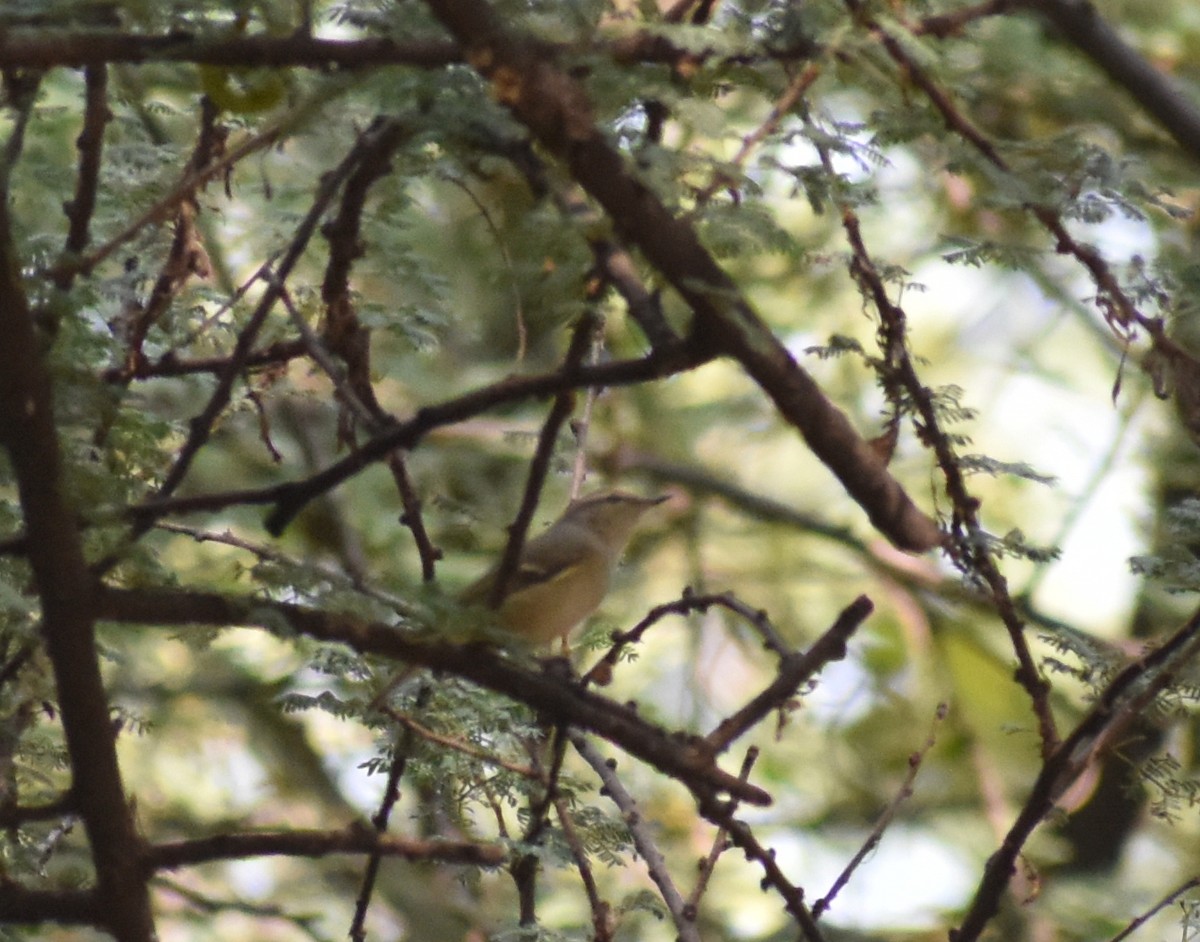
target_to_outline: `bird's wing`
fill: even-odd
[[[527,543],[523,549],[519,563],[506,588],[507,596],[535,585],[552,582],[577,566],[587,552],[587,542],[572,548],[572,552],[564,552],[561,543],[550,547],[538,536]],[[462,601],[469,603],[487,603],[495,578],[497,568],[493,567],[462,593]]]

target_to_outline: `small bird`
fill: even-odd
[[[562,638],[564,645],[567,635],[599,606],[608,591],[612,573],[641,516],[652,507],[668,499],[668,495],[646,498],[622,492],[603,492],[573,501],[554,524],[524,545],[517,566],[508,583],[506,594],[495,613],[501,628],[526,645],[543,645]],[[498,563],[462,592],[458,600],[467,605],[488,605],[495,581]],[[394,690],[418,669],[411,666],[395,671],[366,707],[368,715],[382,708]]]
[[[566,636],[602,604],[617,563],[643,513],[667,499],[668,495],[647,498],[615,490],[587,496],[571,502],[558,520],[523,546],[517,567],[507,584],[505,596],[497,608],[498,621],[505,630],[528,644],[541,645]],[[462,592],[459,600],[468,604],[489,604],[497,572],[496,565]]]

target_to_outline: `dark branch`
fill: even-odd
[[[661,348],[642,358],[581,367],[567,375],[557,372],[527,377],[514,377],[439,404],[422,408],[409,420],[370,440],[350,455],[307,479],[272,488],[267,498],[277,504],[266,520],[267,529],[275,535],[279,535],[288,524],[311,500],[332,489],[396,448],[412,448],[432,429],[461,421],[504,403],[556,394],[563,389],[634,384],[664,377],[693,368],[712,358],[695,343],[683,341],[668,347]]]
[[[1160,123],[1193,160],[1200,161],[1200,110],[1181,85],[1159,70],[1124,40],[1100,15],[1091,0],[1022,0],[1022,4],[1054,25],[1061,38],[1078,49],[1120,86],[1130,93],[1139,104]]]
[[[27,553],[40,606],[42,638],[52,667],[73,782],[73,797],[85,826],[97,880],[97,892],[105,902],[104,925],[121,942],[148,942],[155,934],[146,883],[137,866],[140,847],[116,755],[115,734],[99,664],[87,566],[75,509],[67,503],[50,376],[44,362],[20,271],[27,265],[17,252],[9,210],[13,198],[8,188],[8,165],[0,189],[0,337],[0,443],[6,451],[17,486],[27,537]],[[19,125],[10,138],[7,156],[14,161],[19,151]]]
[[[82,252],[90,240],[90,225],[95,206],[101,161],[104,128],[112,116],[107,99],[107,67],[99,63],[85,69],[86,96],[83,128],[75,144],[79,153],[79,164],[74,195],[63,207],[68,218],[70,224],[63,251],[72,255]],[[58,281],[58,287],[65,290],[70,287],[71,276],[64,274]]]
[[[129,378],[133,380],[185,376],[206,373],[220,374],[231,367],[231,357],[220,356],[182,359],[171,351],[156,360],[139,360]],[[305,354],[306,348],[303,340],[293,339],[274,343],[247,354],[240,360],[243,370],[279,365]],[[123,367],[104,370],[100,377],[107,382],[117,382],[127,373]]]
[[[1096,759],[1119,743],[1125,730],[1175,678],[1181,667],[1193,660],[1200,649],[1200,609],[1189,620],[1162,644],[1122,670],[1106,687],[1093,707],[1044,763],[1026,801],[997,851],[988,859],[983,876],[960,927],[950,933],[950,942],[975,942],[998,911],[1000,899],[1008,885],[1022,849],[1032,833],[1061,796]]]
[[[566,724],[595,732],[661,771],[677,779],[698,794],[712,795],[721,790],[751,804],[769,805],[772,797],[762,789],[745,783],[716,765],[713,753],[701,737],[669,733],[640,717],[634,709],[587,691],[574,680],[522,668],[493,648],[479,644],[465,645],[417,640],[410,634],[383,623],[366,621],[347,613],[334,613],[295,605],[209,593],[154,589],[136,590],[98,588],[97,602],[101,616],[110,620],[144,624],[230,626],[255,625],[269,629],[284,626],[318,640],[344,644],[361,653],[377,655],[453,674],[531,707],[554,723]]]
[[[565,162],[575,179],[608,212],[622,238],[636,245],[694,311],[693,338],[716,354],[736,359],[775,403],[781,415],[799,430],[810,448],[835,474],[852,497],[865,509],[873,524],[897,546],[915,552],[937,547],[942,539],[935,521],[918,509],[875,451],[856,431],[845,414],[832,403],[756,313],[729,276],[710,255],[687,220],[673,216],[653,192],[636,178],[595,122],[584,89],[554,64],[539,46],[512,33],[485,0],[428,0],[430,8],[466,49],[468,59],[493,85],[493,92],[547,148]]]
[[[586,737],[576,733],[570,736],[570,741],[579,754],[591,767],[603,783],[602,794],[613,802],[619,810],[637,851],[671,915],[679,942],[701,942],[694,909],[690,911],[670,874],[665,857],[659,849],[654,828],[641,814],[636,800],[617,775],[615,763],[610,763]]]
[[[151,846],[144,857],[147,866],[154,870],[166,870],[218,860],[232,860],[258,856],[324,857],[333,854],[376,854],[419,861],[433,861],[491,867],[500,865],[507,858],[507,851],[498,845],[459,841],[425,840],[404,838],[380,834],[364,826],[351,827],[342,831],[306,830],[220,834],[205,838]]]
[[[102,908],[94,890],[37,890],[25,888],[6,879],[0,889],[0,924],[29,924],[52,923],[60,925],[98,925],[102,923]],[[105,901],[105,907],[110,906],[112,901]]]
[[[873,610],[873,603],[865,596],[858,596],[839,616],[833,625],[805,652],[792,652],[785,656],[773,681],[732,716],[721,722],[705,739],[716,754],[722,752],[737,738],[759,723],[764,717],[793,697],[801,685],[814,676],[828,663],[845,657],[847,641]]]
[[[298,67],[321,69],[331,66],[358,69],[388,65],[405,65],[423,68],[437,68],[461,61],[461,53],[456,44],[436,39],[401,42],[389,39],[331,40],[296,34],[288,36],[223,36],[216,38],[199,38],[186,34],[154,36],[102,31],[52,31],[40,30],[9,30],[0,35],[0,68],[25,68],[78,67],[108,63],[182,62],[231,67]]]
[[[537,507],[542,489],[549,471],[560,431],[574,409],[575,399],[573,387],[567,386],[558,392],[540,433],[537,447],[531,462],[521,503],[514,521],[509,528],[509,536],[499,563],[487,604],[497,609],[503,601],[512,577],[516,573],[527,533]],[[562,367],[562,375],[569,376],[578,370],[587,354],[595,326],[595,319],[588,313],[576,324]]]

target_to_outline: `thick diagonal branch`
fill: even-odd
[[[430,8],[466,50],[468,61],[492,83],[492,92],[550,150],[566,163],[575,179],[611,216],[621,237],[638,248],[694,310],[693,336],[716,352],[736,359],[774,402],[781,415],[799,430],[814,453],[832,470],[852,497],[865,509],[873,524],[898,547],[922,552],[939,544],[940,534],[935,521],[916,507],[880,457],[855,430],[844,413],[831,402],[756,313],[734,283],[703,246],[690,223],[672,215],[654,193],[633,176],[619,152],[611,146],[593,120],[589,101],[581,86],[552,62],[549,53],[536,43],[511,33],[485,0],[427,0]]]
[[[1042,16],[1056,27],[1063,40],[1076,47],[1114,81],[1128,91],[1147,112],[1155,118],[1194,160],[1200,160],[1200,108],[1188,95],[1184,87],[1154,65],[1125,41],[1113,27],[1106,22],[1090,0],[1022,0],[1021,5]]]

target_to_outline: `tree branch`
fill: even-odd
[[[146,883],[138,865],[141,849],[121,777],[115,746],[115,732],[101,675],[88,588],[92,583],[84,556],[76,512],[64,499],[63,460],[58,442],[50,377],[45,368],[21,276],[22,262],[16,251],[9,212],[11,197],[6,176],[0,189],[0,337],[0,442],[7,450],[17,484],[27,537],[27,551],[41,608],[41,633],[53,670],[71,770],[73,799],[85,826],[96,872],[98,896],[104,900],[103,923],[120,942],[150,942],[154,929]]]
[[[603,782],[602,794],[609,798],[618,808],[638,853],[646,864],[647,870],[671,916],[679,942],[701,942],[694,909],[689,912],[687,903],[679,891],[670,873],[664,856],[658,847],[653,831],[638,809],[636,800],[628,791],[616,773],[615,763],[611,764],[585,736],[572,733],[570,740],[575,749]]]
[[[706,362],[712,356],[693,342],[682,341],[673,345],[657,349],[645,357],[577,368],[565,374],[561,371],[525,377],[512,377],[445,402],[419,409],[412,418],[371,439],[349,455],[307,479],[277,486],[261,493],[265,501],[277,504],[266,520],[267,531],[278,536],[292,519],[313,499],[340,484],[373,462],[381,459],[395,448],[412,448],[432,429],[462,420],[504,403],[554,394],[565,388],[578,388],[595,385],[623,385],[643,382],[685,371]]]
[[[534,43],[512,34],[484,0],[427,0],[432,11],[465,47],[468,61],[493,84],[493,93],[542,143],[566,163],[575,179],[609,213],[622,237],[637,246],[694,310],[693,338],[716,354],[736,358],[774,402],[781,415],[799,430],[812,451],[829,467],[882,533],[902,549],[919,552],[938,546],[942,537],[934,520],[917,508],[877,454],[773,334],[702,244],[690,223],[672,215],[654,193],[634,177],[595,123],[585,91]]]
[[[553,404],[540,432],[537,447],[531,461],[521,503],[514,521],[508,528],[509,536],[499,562],[492,588],[486,601],[491,608],[498,608],[504,600],[509,585],[519,566],[521,553],[550,467],[559,433],[575,407],[574,386],[565,386],[555,396]],[[587,353],[595,327],[595,318],[590,313],[584,315],[576,325],[560,371],[567,378],[579,369]]]
[[[235,860],[259,856],[323,857],[333,854],[375,854],[417,861],[431,861],[487,867],[499,866],[507,857],[508,851],[499,845],[460,841],[424,840],[389,836],[359,824],[336,832],[320,829],[221,834],[199,839],[154,845],[147,849],[145,864],[153,870],[167,870],[219,860]]]
[[[1125,41],[1099,14],[1091,0],[1018,0],[1022,5],[1052,23],[1062,40],[1078,49],[1114,81],[1128,92],[1175,140],[1196,161],[1200,161],[1200,109],[1187,95],[1183,87],[1168,75],[1157,69],[1143,56]]]
[[[51,923],[59,925],[99,925],[103,922],[102,909],[110,907],[117,901],[106,900],[103,908],[95,890],[40,890],[28,889],[6,879],[0,887],[0,924],[28,924]]]
[[[320,641],[343,643],[362,654],[374,654],[450,673],[529,706],[555,723],[567,724],[595,732],[695,791],[706,796],[721,790],[753,805],[769,805],[772,797],[764,790],[745,783],[716,765],[715,756],[700,736],[671,734],[640,717],[635,710],[581,688],[577,680],[523,669],[494,648],[478,644],[463,645],[415,640],[413,636],[384,623],[366,621],[347,613],[336,613],[289,604],[203,592],[151,589],[138,590],[98,587],[96,600],[102,617],[116,621],[147,624],[228,626],[248,625],[299,632]]]
[[[90,240],[90,225],[95,207],[105,126],[113,117],[108,105],[107,67],[101,63],[85,68],[86,97],[83,127],[76,141],[76,147],[79,153],[79,166],[74,194],[71,200],[63,205],[70,225],[63,249],[65,253],[76,254],[82,252]],[[72,278],[68,273],[57,280],[57,287],[64,290],[69,289]]]
[[[831,627],[804,652],[790,652],[783,657],[775,680],[734,714],[723,721],[706,737],[707,744],[717,753],[724,751],[734,740],[759,723],[764,717],[794,696],[801,685],[820,671],[830,662],[845,657],[847,641],[873,610],[874,606],[866,596],[860,596],[845,608]]]
[[[974,942],[998,910],[999,901],[1015,871],[1016,861],[1028,838],[1061,796],[1096,759],[1119,742],[1124,731],[1175,678],[1178,671],[1200,652],[1200,612],[1200,608],[1171,637],[1125,668],[1108,684],[1093,707],[1045,761],[1025,803],[997,851],[988,859],[981,882],[959,928],[950,932],[950,942]]]
[[[402,42],[386,38],[351,40],[321,39],[297,33],[287,36],[253,35],[225,35],[214,38],[202,38],[183,33],[155,36],[107,31],[66,31],[13,29],[0,33],[0,68],[25,68],[78,67],[108,63],[184,62],[229,67],[296,67],[323,69],[332,66],[354,70],[385,65],[405,65],[423,68],[437,68],[462,61],[458,45],[438,39]]]

